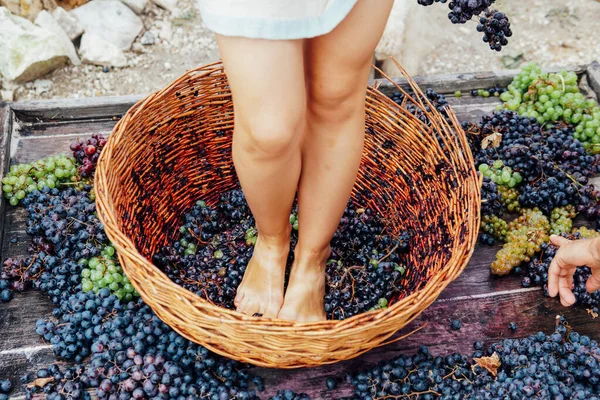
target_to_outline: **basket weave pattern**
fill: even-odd
[[[117,249],[122,267],[143,299],[160,318],[185,337],[227,357],[266,367],[292,368],[325,364],[351,358],[389,341],[393,334],[411,321],[435,300],[444,288],[462,272],[473,251],[479,225],[480,183],[464,134],[452,112],[448,111],[450,122],[434,109],[407,74],[415,94],[407,98],[431,123],[423,122],[374,88],[369,88],[366,106],[366,139],[359,174],[352,197],[362,207],[369,207],[384,215],[392,232],[409,229],[415,231],[408,268],[402,284],[406,290],[385,309],[368,312],[340,321],[306,323],[251,317],[216,306],[177,285],[149,261],[156,251],[176,238],[182,214],[200,198],[214,205],[222,192],[238,186],[230,151],[233,126],[233,108],[228,84],[221,63],[215,63],[188,72],[162,91],[153,94],[132,107],[116,126],[99,160],[95,178],[98,213],[108,236]]]

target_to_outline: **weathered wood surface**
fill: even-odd
[[[468,73],[441,75],[417,76],[413,78],[418,85],[422,88],[431,88],[437,92],[444,94],[453,93],[458,90],[465,92],[476,89],[487,89],[496,85],[506,87],[520,70],[518,69],[512,69],[510,70],[477,72],[473,73]],[[559,68],[554,68],[544,69],[545,72],[558,72],[562,70],[566,70],[573,71],[580,75],[586,72],[588,65],[576,65]],[[396,90],[393,84],[386,80],[381,80],[380,90],[387,94]],[[393,78],[394,82],[398,84],[405,89],[410,87],[404,78]]]
[[[52,121],[63,120],[78,120],[99,118],[103,119],[122,116],[131,106],[144,97],[140,95],[126,96],[96,97],[80,99],[66,99],[34,101],[21,102],[13,103],[12,108],[19,119],[29,122],[34,122],[42,120],[48,120]]]
[[[479,340],[490,343],[507,336],[521,337],[540,331],[551,332],[554,326],[556,313],[565,315],[575,329],[600,341],[599,319],[594,320],[583,308],[563,308],[557,300],[545,298],[540,288],[523,289],[517,276],[492,278],[488,267],[499,247],[478,246],[464,273],[443,292],[437,301],[399,334],[405,334],[418,327],[424,328],[406,339],[372,351],[356,359],[320,368],[288,371],[252,368],[252,373],[264,376],[266,389],[260,396],[266,399],[280,389],[291,389],[308,393],[316,400],[352,396],[352,387],[340,381],[338,389],[332,392],[325,389],[325,379],[330,376],[343,379],[345,373],[357,371],[384,359],[389,359],[403,353],[413,353],[420,345],[428,345],[433,353],[442,354],[455,352],[470,353],[473,341]],[[87,101],[71,100],[19,103],[13,104],[14,114],[0,104],[0,129],[13,134],[1,136],[0,147],[8,149],[0,155],[0,162],[5,171],[8,163],[29,162],[48,155],[68,152],[68,145],[75,137],[86,137],[93,133],[108,134],[118,119],[139,97],[110,99],[98,98]],[[11,378],[15,384],[23,373],[35,371],[57,361],[48,344],[43,343],[35,333],[35,320],[50,316],[53,307],[44,294],[32,290],[16,295],[12,302],[0,305],[0,378]],[[473,121],[495,109],[500,102],[498,98],[471,97],[466,91],[473,89],[486,88],[496,84],[507,85],[515,71],[497,74],[485,73],[416,78],[423,89],[430,87],[441,93],[450,93],[460,89],[466,93],[460,99],[448,95],[448,100],[460,120]],[[30,239],[25,233],[25,211],[21,208],[8,207],[2,211],[4,201],[0,201],[0,222],[3,226],[0,232],[3,236],[1,251],[2,258],[25,256]],[[590,87],[600,94],[598,75],[600,65],[576,68],[578,73],[585,72]],[[450,330],[450,320],[454,318],[460,319],[464,325],[460,331]],[[518,331],[513,334],[506,327],[511,320],[519,325]],[[23,391],[13,391],[12,398],[19,398]]]

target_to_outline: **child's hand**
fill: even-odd
[[[550,238],[551,242],[559,247],[558,251],[553,259],[549,268],[548,285],[548,292],[551,297],[555,297],[559,293],[561,302],[565,306],[569,306],[575,303],[576,299],[572,291],[573,285],[573,276],[578,266],[588,266],[592,270],[592,274],[588,280],[586,286],[587,291],[590,293],[600,289],[600,243],[597,239],[572,241],[560,236],[552,235]]]

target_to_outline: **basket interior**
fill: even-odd
[[[211,71],[191,74],[139,105],[125,122],[126,128],[110,156],[112,178],[108,187],[122,232],[130,238],[141,255],[150,260],[155,251],[177,238],[182,214],[200,198],[214,205],[222,192],[238,186],[231,158],[231,142],[233,126],[233,106],[224,73],[219,67]],[[404,277],[402,298],[416,291],[446,264],[465,229],[469,215],[477,211],[463,209],[474,205],[471,197],[474,173],[465,161],[459,145],[446,146],[449,140],[458,141],[454,132],[440,126],[440,121],[423,122],[372,88],[368,93],[365,144],[359,174],[351,197],[357,205],[374,209],[383,215],[391,232],[410,229],[414,234],[407,272]],[[428,105],[423,98],[413,97],[414,106],[426,114]]]

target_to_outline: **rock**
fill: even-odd
[[[40,79],[33,81],[33,88],[35,91],[37,95],[39,95],[50,91],[52,87],[53,83],[51,80],[47,80]]]
[[[146,45],[154,45],[155,43],[155,36],[150,31],[146,31],[142,37],[141,40],[141,44]]]
[[[74,46],[71,40],[67,34],[62,28],[61,26],[48,11],[42,10],[38,15],[35,20],[35,24],[40,27],[46,29],[55,33],[60,39],[64,48],[68,51],[68,55],[70,60],[73,65],[80,65],[81,63]]]
[[[82,35],[79,51],[83,62],[96,65],[104,66],[125,67],[127,64],[127,60],[123,52],[116,46],[112,43],[105,40],[101,37],[87,32]]]
[[[171,12],[175,11],[177,8],[177,0],[153,0],[154,3],[158,6]]]
[[[0,7],[0,72],[6,79],[20,82],[24,82],[38,78],[65,64],[69,57],[69,49],[65,47],[64,43],[58,35],[50,30],[38,27],[26,19],[12,15],[6,8]]]
[[[147,0],[121,0],[121,1],[134,11],[138,15],[142,14],[146,7],[149,1]]]
[[[84,30],[79,21],[62,7],[58,7],[51,13],[54,18],[65,32],[71,41],[75,40],[83,34]]]
[[[84,29],[85,33],[97,36],[114,45],[119,49],[124,51],[130,49],[134,40],[144,27],[142,20],[128,7],[119,1],[113,0],[105,1],[93,1],[86,4],[71,11],[72,15],[76,17]]]
[[[0,90],[0,99],[6,102],[13,101],[14,101],[14,90],[6,90],[2,89],[4,90]]]

